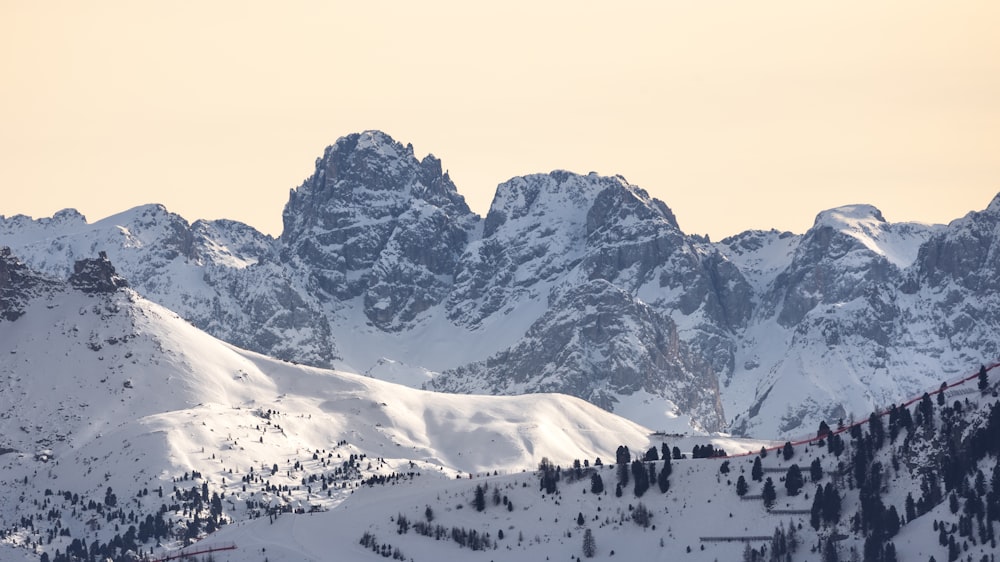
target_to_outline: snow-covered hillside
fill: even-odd
[[[108,487],[140,512],[157,508],[141,491],[165,488],[167,496],[177,480],[197,472],[214,493],[226,494],[227,503],[245,510],[253,503],[297,509],[328,508],[338,504],[364,477],[419,472],[430,480],[497,471],[508,473],[534,467],[543,456],[564,460],[605,455],[620,442],[647,444],[650,431],[573,397],[541,394],[521,397],[463,396],[425,392],[362,376],[285,363],[235,348],[205,334],[171,312],[126,289],[110,293],[89,294],[65,287],[29,301],[18,320],[0,322],[0,396],[6,405],[0,420],[0,474],[6,487],[18,492],[0,497],[0,513],[13,524],[26,505],[47,501],[43,491],[61,490],[83,498],[102,500]],[[341,465],[352,455],[368,459],[337,480],[337,493],[321,493],[319,483],[309,492],[301,480]],[[74,537],[109,538],[88,524],[92,516],[72,510],[76,517],[64,516],[59,524]],[[281,495],[252,486],[245,494],[240,479],[265,472],[270,486],[292,486]],[[27,532],[13,534],[8,541],[20,544],[40,538]]]
[[[314,173],[290,193],[283,215],[285,230],[277,240],[231,220],[189,222],[158,205],[144,205],[92,223],[70,209],[49,218],[0,217],[0,243],[37,271],[65,280],[75,261],[104,251],[137,293],[176,312],[197,327],[236,346],[297,363],[367,374],[430,389],[470,393],[560,392],[579,397],[660,431],[726,431],[747,436],[794,437],[819,422],[865,416],[881,404],[902,400],[1000,355],[995,333],[1000,329],[1000,199],[945,226],[891,222],[872,205],[850,204],[820,212],[807,233],[748,232],[717,242],[684,234],[668,206],[622,178],[559,171],[515,177],[500,184],[487,217],[472,214],[437,157],[416,158],[412,148],[376,130],[341,137],[317,159]]]
[[[0,261],[5,299],[0,327],[0,487],[0,554],[7,560],[162,559],[200,551],[200,560],[282,562],[339,559],[502,560],[583,557],[639,559],[764,560],[766,550],[789,560],[848,559],[854,551],[874,560],[946,559],[949,550],[979,557],[994,551],[993,525],[1000,525],[1000,413],[998,368],[904,408],[881,413],[872,421],[799,443],[657,433],[575,398],[563,395],[475,396],[427,392],[364,376],[283,362],[225,344],[127,287],[104,256],[76,263],[69,282],[42,277],[5,253]],[[803,473],[801,489],[793,489],[793,472]],[[775,489],[770,507],[759,496]]]

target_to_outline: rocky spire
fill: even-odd
[[[75,288],[85,293],[91,294],[102,293],[112,293],[123,287],[127,287],[127,281],[117,274],[106,253],[101,251],[98,258],[79,260],[74,263],[74,272],[69,279],[70,284]]]

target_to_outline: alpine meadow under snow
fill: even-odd
[[[683,233],[670,208],[622,178],[555,171],[502,182],[487,217],[472,214],[436,157],[415,159],[412,148],[373,130],[341,138],[317,160],[315,173],[289,195],[282,236],[274,239],[236,221],[188,221],[154,204],[91,223],[71,209],[49,218],[0,217],[0,486],[0,560],[214,560],[218,561],[618,559],[689,560],[994,560],[1000,514],[1000,369],[996,369],[1000,304],[1000,199],[945,226],[887,222],[878,208],[860,204],[823,211],[806,234],[751,231],[717,242]]]

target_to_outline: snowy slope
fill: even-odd
[[[366,377],[290,364],[234,348],[198,330],[173,313],[125,289],[112,294],[87,295],[68,288],[32,302],[15,322],[0,322],[0,393],[6,406],[1,422],[0,479],[20,492],[0,497],[0,513],[16,518],[24,501],[42,500],[43,489],[71,491],[84,497],[102,497],[107,486],[128,499],[142,489],[170,488],[175,479],[196,470],[214,491],[226,492],[235,506],[258,500],[293,506],[333,507],[350,489],[329,497],[297,489],[305,471],[321,471],[328,460],[313,457],[314,451],[345,458],[351,454],[380,459],[374,467],[361,467],[350,485],[373,475],[417,471],[446,476],[491,471],[512,472],[535,466],[543,456],[565,460],[606,455],[620,442],[647,444],[650,431],[572,397],[553,395],[506,397],[442,395],[403,387]],[[279,463],[283,472],[270,479],[297,487],[280,498],[260,489],[244,494],[232,485],[255,467],[258,471]],[[86,527],[87,516],[63,522],[74,536],[110,537]],[[150,509],[148,500],[136,500],[136,509]],[[290,467],[301,460],[301,470]]]
[[[355,372],[437,390],[498,393],[559,392],[570,394],[659,429],[722,430],[744,435],[793,436],[819,422],[866,415],[879,404],[905,398],[943,378],[1000,357],[996,333],[1000,328],[1000,199],[947,225],[892,223],[870,204],[847,205],[820,212],[806,234],[750,231],[716,243],[682,233],[670,208],[622,178],[559,171],[513,178],[501,184],[487,217],[473,215],[437,157],[416,158],[411,148],[376,130],[338,138],[317,161],[314,173],[289,194],[283,235],[276,240],[234,221],[187,221],[158,205],[146,205],[91,223],[70,209],[49,218],[0,217],[0,244],[44,274],[65,279],[77,259],[105,252],[134,289],[223,341],[288,361]]]

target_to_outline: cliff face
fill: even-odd
[[[18,292],[74,275],[74,263],[103,251],[133,288],[222,340],[289,361],[378,373],[380,364],[430,375],[402,377],[441,391],[490,393],[565,392],[632,416],[659,430],[673,419],[690,419],[698,428],[774,436],[807,432],[822,419],[867,415],[876,406],[894,402],[997,358],[997,312],[1000,308],[1000,199],[948,225],[890,223],[874,206],[852,205],[821,212],[807,233],[747,232],[716,243],[682,233],[670,208],[623,178],[556,172],[512,178],[500,185],[485,219],[472,213],[435,156],[416,159],[412,149],[375,130],[341,138],[317,159],[314,173],[291,193],[283,214],[284,232],[277,240],[231,220],[189,222],[156,204],[139,207],[91,224],[71,209],[47,219],[0,218],[0,237],[14,249],[0,266],[0,300],[6,319],[18,316]],[[13,255],[40,273],[26,274]]]

